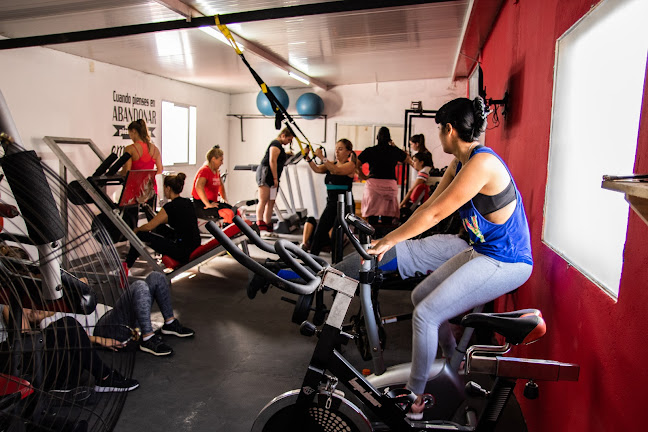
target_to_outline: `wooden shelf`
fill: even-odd
[[[627,181],[615,180],[604,180],[602,183],[601,188],[621,192],[625,194],[625,198],[632,208],[642,219],[648,225],[648,182]]]

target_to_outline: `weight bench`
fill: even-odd
[[[205,263],[215,256],[223,254],[227,252],[217,239],[213,238],[208,242],[199,246],[191,254],[188,262],[182,263],[166,255],[162,256],[161,261],[169,272],[165,272],[168,279],[172,278],[176,275],[180,274],[187,270]],[[240,229],[234,224],[230,224],[222,230],[236,245],[241,244],[244,252],[248,255],[247,244],[247,237],[242,234]],[[252,222],[246,220],[245,222],[251,226]]]

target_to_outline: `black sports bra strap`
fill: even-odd
[[[477,150],[482,148],[485,147],[483,144],[480,144],[478,145],[472,149],[470,156],[471,158]]]
[[[478,193],[472,200],[473,205],[482,216],[492,213],[504,207],[516,199],[516,190],[513,182],[511,181],[503,191],[493,196]]]

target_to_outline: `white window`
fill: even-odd
[[[178,104],[172,102],[162,101],[162,141],[161,146],[162,160],[163,166],[178,164],[196,164],[196,107]]]
[[[618,297],[629,211],[629,207],[621,193],[601,189],[602,175],[628,175],[633,174],[648,49],[648,27],[644,24],[648,13],[648,0],[604,0],[565,33],[557,42],[550,146],[543,240],[572,265],[614,297]],[[548,109],[539,105],[536,109]]]

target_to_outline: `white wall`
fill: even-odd
[[[113,120],[114,107],[134,106],[113,101],[113,92],[156,100],[155,107],[135,105],[149,112],[155,111],[155,123],[149,120],[149,126],[156,126],[153,141],[160,147],[161,111],[161,101],[165,100],[197,106],[198,113],[197,132],[197,166],[181,165],[165,167],[165,170],[182,171],[188,175],[184,196],[191,194],[191,182],[197,170],[203,162],[206,151],[215,144],[220,144],[228,154],[228,123],[226,115],[229,111],[229,95],[112,65],[98,62],[44,48],[28,48],[14,50],[0,51],[0,87],[25,147],[36,150],[39,155],[58,171],[58,165],[42,140],[44,136],[91,138],[107,156],[111,147],[130,144],[130,140],[113,136],[116,130],[113,124],[127,125],[132,119]],[[83,173],[89,176],[100,163],[89,150],[81,154],[65,146],[66,153],[70,154]]]
[[[450,79],[425,80],[339,86],[327,91],[307,89],[286,90],[290,98],[289,113],[296,113],[295,103],[299,96],[306,92],[315,92],[323,99],[328,120],[326,132],[326,142],[322,143],[324,136],[324,119],[308,120],[296,119],[298,126],[302,129],[313,145],[323,144],[331,156],[335,142],[336,124],[352,124],[403,125],[405,117],[405,110],[411,108],[411,101],[422,101],[424,109],[429,110],[437,109],[448,100],[465,95],[465,83],[451,83]],[[226,161],[230,174],[227,187],[229,196],[232,201],[252,198],[256,192],[254,173],[247,171],[233,171],[234,165],[258,164],[263,156],[268,145],[278,132],[274,128],[274,119],[243,119],[243,133],[245,142],[241,141],[241,132],[239,119],[231,118],[229,126],[229,151],[226,155]],[[433,145],[436,139],[436,127],[431,120],[414,122],[412,133],[425,133],[437,167],[446,166],[449,158]],[[257,93],[231,95],[231,113],[240,114],[259,114],[256,104]],[[325,202],[325,190],[323,186],[323,175],[312,174],[316,192],[318,209],[321,213]],[[303,196],[308,189],[310,170],[302,161],[297,167]],[[309,196],[304,196],[305,205],[309,208],[309,214],[313,215],[313,208]],[[355,200],[361,199],[361,192],[354,187]],[[295,151],[299,150],[295,141]]]
[[[113,92],[156,100],[156,107],[138,107],[155,111],[156,127],[154,142],[160,146],[161,100],[198,106],[197,165],[168,166],[164,169],[185,172],[189,178],[183,195],[190,195],[191,182],[208,149],[219,143],[225,152],[225,164],[230,174],[226,185],[230,201],[253,198],[257,190],[253,172],[233,171],[234,165],[259,163],[270,141],[277,135],[272,118],[243,120],[244,143],[241,139],[240,121],[226,114],[259,114],[256,104],[256,93],[229,95],[155,76],[43,48],[28,48],[15,50],[0,51],[0,89],[4,95],[25,147],[36,150],[56,170],[58,165],[42,140],[44,136],[91,138],[106,155],[114,145],[127,145],[130,141],[115,136],[114,124],[127,125],[131,120],[113,121],[114,108],[128,106],[113,100]],[[403,126],[405,110],[411,107],[411,101],[422,101],[425,109],[436,109],[449,100],[465,94],[465,83],[451,83],[450,79],[425,80],[339,86],[327,91],[304,89],[287,90],[290,97],[289,112],[294,114],[296,98],[308,91],[315,91],[324,100],[328,123],[325,130],[323,119],[312,120],[296,119],[297,123],[314,145],[323,144],[331,155],[335,141],[336,124],[370,124]],[[444,155],[435,147],[436,131],[433,121],[414,121],[412,133],[425,133],[437,167],[445,166]],[[99,163],[91,152],[75,153],[70,149],[68,153],[84,174],[90,175]],[[315,215],[309,187],[310,171],[304,162],[297,165],[305,206]],[[326,201],[322,175],[312,174],[319,212]],[[362,195],[354,188],[357,200]]]

